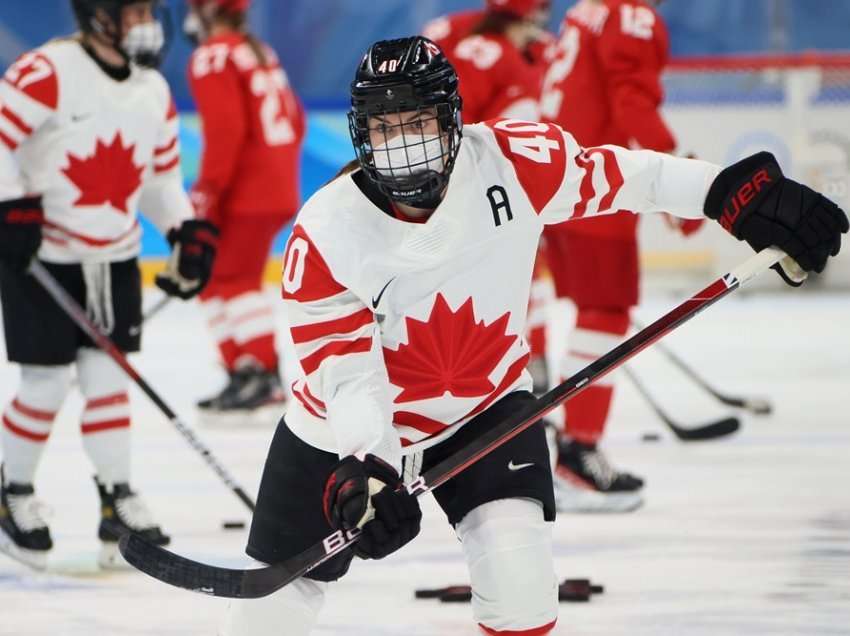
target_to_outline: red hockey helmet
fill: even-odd
[[[508,13],[516,16],[520,18],[525,18],[530,16],[537,11],[545,8],[549,6],[551,0],[486,0],[486,7],[488,11],[493,12]]]
[[[190,5],[197,7],[207,4],[215,4],[219,9],[230,12],[246,12],[250,8],[251,0],[188,0]]]

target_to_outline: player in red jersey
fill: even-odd
[[[660,76],[668,58],[669,40],[666,27],[653,2],[641,0],[581,0],[565,14],[554,61],[547,71],[541,103],[542,116],[570,131],[582,145],[611,144],[673,153],[677,142],[659,112],[663,97]],[[586,220],[564,226],[548,228],[545,234],[548,264],[552,272],[558,297],[570,297],[577,307],[577,321],[559,372],[566,378],[620,341],[629,328],[629,310],[638,303],[639,283],[637,216],[628,211],[602,219]],[[615,384],[611,380],[600,382],[565,405],[565,429],[560,436],[556,480],[561,511],[603,510],[624,512],[641,506],[642,479],[613,469],[597,447],[609,414]],[[696,224],[681,225],[683,232],[695,230]],[[592,191],[595,184],[588,182],[584,188]]]
[[[272,307],[262,294],[263,274],[273,239],[294,214],[299,204],[299,160],[305,125],[304,112],[275,53],[246,30],[246,16],[251,0],[190,0],[190,9],[184,29],[200,44],[192,56],[189,71],[190,84],[203,123],[204,149],[199,177],[192,190],[192,200],[200,214],[214,222],[220,229],[219,255],[209,284],[201,298],[230,381],[219,394],[198,404],[209,419],[255,411],[271,404],[278,407],[284,398],[279,376]]]
[[[540,119],[538,105],[546,61],[546,52],[554,49],[554,39],[542,27],[548,17],[550,0],[488,0],[483,10],[465,11],[439,18],[426,25],[423,33],[440,46],[458,73],[464,102],[463,114],[465,123],[472,123],[498,117],[509,117],[532,120]]]

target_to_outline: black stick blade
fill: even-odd
[[[703,441],[715,439],[727,436],[737,432],[740,428],[740,421],[735,417],[729,417],[699,428],[689,429],[678,427],[671,427],[678,438],[683,441]]]
[[[119,540],[119,550],[126,561],[135,568],[164,583],[187,590],[220,597],[237,598],[242,597],[243,578],[249,570],[234,570],[196,562],[171,552],[136,535],[126,534]]]

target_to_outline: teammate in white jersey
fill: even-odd
[[[163,43],[162,27],[154,16],[154,1],[102,0],[72,0],[81,34],[50,42],[20,57],[7,71],[0,87],[0,280],[6,348],[9,360],[21,364],[21,386],[2,414],[2,466],[0,470],[0,548],[36,567],[44,567],[53,542],[33,489],[36,470],[54,421],[70,388],[73,363],[86,404],[81,419],[82,442],[94,468],[103,511],[98,535],[103,543],[102,565],[116,565],[117,539],[127,531],[139,532],[161,545],[169,542],[130,485],[130,412],[127,377],[105,352],[99,351],[25,271],[35,255],[124,352],[139,351],[141,331],[141,284],[137,260],[141,232],[136,210],[140,208],[168,238],[174,250],[167,271],[156,282],[166,292],[186,299],[198,293],[208,279],[215,248],[214,228],[193,218],[193,209],[183,188],[179,160],[177,113],[166,82],[154,68]]]
[[[837,253],[848,219],[833,202],[782,175],[773,157],[763,152],[723,170],[706,162],[610,146],[582,148],[557,125],[498,119],[463,128],[455,71],[432,41],[416,37],[375,43],[364,57],[352,86],[351,132],[359,164],[318,191],[301,210],[285,254],[282,294],[303,374],[294,386],[296,400],[279,426],[267,457],[247,553],[265,564],[286,561],[339,529],[363,528],[360,541],[272,596],[233,604],[223,634],[236,636],[286,635],[301,636],[312,630],[328,582],[344,576],[353,557],[381,559],[410,541],[419,531],[421,515],[417,500],[400,489],[403,454],[405,479],[431,467],[533,399],[524,335],[528,293],[538,240],[544,225],[628,209],[638,212],[666,211],[685,218],[720,217],[733,234],[759,248],[775,243],[807,270],[821,270],[830,254]],[[553,488],[544,429],[537,424],[433,491],[460,539],[470,574],[474,619],[485,633],[541,635],[552,631],[557,617],[557,584],[553,568],[550,523],[554,518]]]

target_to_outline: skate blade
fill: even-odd
[[[118,542],[101,542],[101,547],[98,556],[98,564],[102,570],[113,571],[129,571],[134,569],[124,558],[119,551]]]
[[[556,478],[555,493],[556,511],[563,513],[581,513],[585,514],[606,513],[625,513],[632,512],[640,508],[644,502],[642,495],[638,492],[620,493],[604,493],[591,490],[570,484],[565,484]]]
[[[198,421],[200,425],[206,428],[227,430],[258,429],[275,428],[286,409],[286,402],[281,402],[263,406],[256,409],[244,409],[223,411],[199,409]]]
[[[47,571],[48,551],[35,551],[22,548],[15,544],[5,532],[0,531],[0,551],[15,560],[37,571],[42,572]]]

